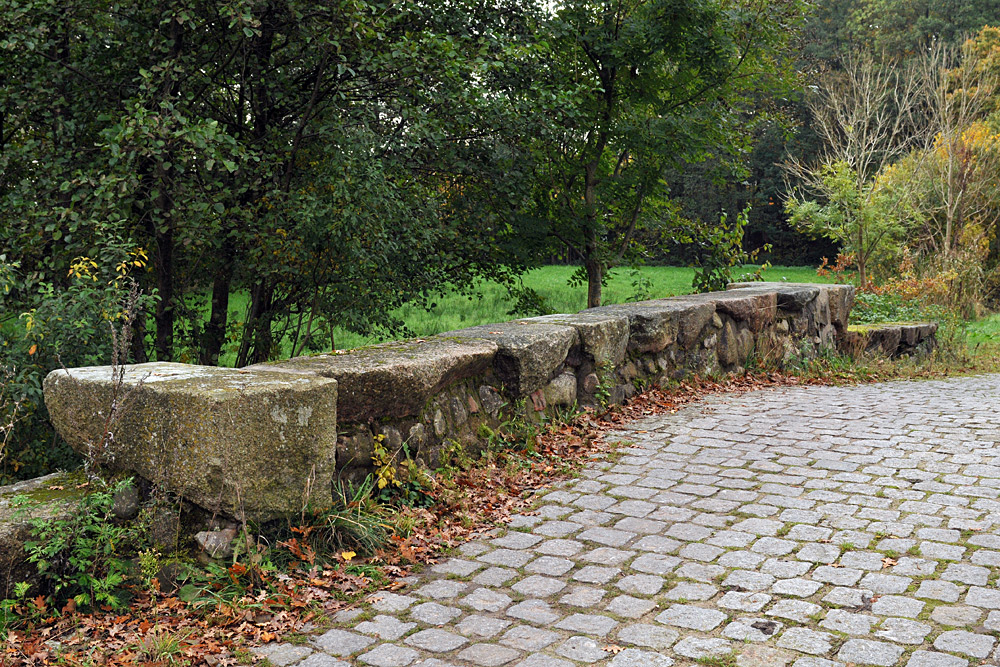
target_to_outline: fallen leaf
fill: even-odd
[[[883,569],[891,567],[897,565],[897,561],[894,559],[887,556],[882,559],[882,567]]]
[[[602,646],[602,650],[615,655],[624,650],[621,646],[611,644],[611,645]]]
[[[357,554],[353,551],[342,551],[340,554],[341,558],[343,558],[345,562],[350,562]]]

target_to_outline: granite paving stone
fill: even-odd
[[[927,651],[914,651],[907,662],[905,667],[967,667],[968,660],[955,656],[942,653]]]
[[[467,643],[467,639],[459,635],[441,629],[433,628],[420,631],[407,637],[404,641],[406,644],[429,651],[438,652],[449,652]]]
[[[569,631],[603,637],[618,625],[617,621],[610,617],[602,615],[588,614],[574,614],[558,622],[554,627]]]
[[[610,667],[670,667],[675,663],[671,658],[660,653],[635,649],[627,649],[618,652],[610,662]]]
[[[466,617],[454,627],[458,632],[468,637],[485,638],[490,638],[495,636],[511,625],[512,621],[504,619],[495,618],[490,616],[471,615]]]
[[[557,613],[547,602],[535,599],[529,599],[515,605],[506,610],[506,614],[511,617],[537,624],[546,625],[553,623],[560,618],[561,614]]]
[[[945,631],[934,640],[934,647],[942,651],[966,654],[973,657],[980,658],[988,657],[993,648],[995,641],[993,637],[961,630]]]
[[[640,623],[623,625],[616,635],[619,643],[647,647],[659,650],[668,648],[679,639],[680,633],[676,630],[662,626]]]
[[[657,593],[663,587],[664,581],[662,577],[646,574],[624,576],[615,583],[616,587],[625,592],[640,595],[651,596]]]
[[[410,611],[409,618],[422,624],[438,626],[444,625],[461,616],[462,612],[460,609],[449,607],[433,602],[429,602],[413,607]]]
[[[575,585],[568,589],[569,590],[558,599],[560,603],[573,606],[590,608],[597,604],[607,595],[607,591],[600,588],[582,585]]]
[[[509,663],[521,656],[520,652],[508,647],[493,644],[479,643],[468,647],[460,651],[456,657],[462,660],[484,667],[498,667]]]
[[[420,653],[412,648],[391,644],[382,644],[369,651],[357,657],[358,661],[363,664],[370,665],[374,667],[406,667],[420,657]]]
[[[925,606],[924,602],[903,596],[883,595],[873,602],[871,606],[872,613],[879,615],[909,618],[916,618]]]
[[[555,649],[556,653],[562,656],[578,662],[593,663],[608,657],[608,653],[602,649],[602,644],[593,638],[579,635],[571,637]]]
[[[706,632],[713,630],[725,620],[727,615],[722,612],[708,608],[681,604],[674,604],[656,617],[656,621],[668,625]]]
[[[887,618],[882,623],[879,630],[875,633],[878,637],[891,640],[897,643],[908,644],[921,644],[929,633],[933,630],[932,626],[909,619],[901,618]]]
[[[846,663],[852,663],[858,665],[878,665],[884,667],[890,667],[896,664],[904,651],[904,647],[891,643],[862,639],[849,639],[841,647],[837,654],[837,659]]]
[[[678,656],[698,660],[714,656],[722,656],[728,654],[732,651],[732,642],[721,638],[686,637],[673,646],[673,650]]]
[[[254,650],[253,652],[262,657],[267,659],[270,663],[276,667],[285,667],[301,660],[312,654],[313,650],[307,646],[300,646],[287,643],[281,644],[271,644]]]
[[[518,582],[510,588],[514,591],[525,596],[539,598],[546,598],[554,595],[562,590],[567,586],[566,582],[560,579],[538,575],[532,575]]]
[[[613,599],[605,608],[605,610],[616,616],[634,619],[641,618],[648,612],[657,607],[656,603],[653,600],[637,598],[627,595],[622,595]]]
[[[770,619],[752,618],[742,618],[726,625],[722,632],[723,636],[730,639],[747,642],[764,642],[781,631],[783,624]]]
[[[534,652],[539,651],[549,646],[561,638],[560,634],[544,629],[520,625],[509,629],[499,640],[501,644],[527,651]]]
[[[315,638],[314,643],[327,653],[336,656],[347,656],[358,652],[374,643],[373,639],[354,633],[334,628]]]
[[[933,609],[930,615],[930,620],[945,626],[967,626],[972,625],[979,621],[983,615],[983,610],[976,607],[964,605],[939,605]]]
[[[412,629],[416,627],[416,623],[408,623],[402,622],[395,617],[384,615],[377,615],[370,621],[366,621],[358,624],[355,629],[359,632],[377,637],[384,640],[395,640],[402,636]]]
[[[935,580],[923,580],[914,595],[918,598],[924,598],[949,602],[957,602],[962,591],[958,586],[950,582]]]
[[[834,635],[824,632],[819,632],[803,627],[795,627],[785,631],[778,640],[777,646],[813,655],[825,655],[832,650],[832,642]]]

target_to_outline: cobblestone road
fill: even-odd
[[[362,609],[340,614],[337,626],[314,638],[312,646],[273,645],[265,651],[273,664],[318,667],[353,665],[443,667],[449,665],[559,667],[586,664],[632,667],[709,664],[749,667],[834,667],[841,664],[920,667],[952,667],[997,662],[1000,619],[1000,376],[845,387],[811,387],[716,397],[673,414],[637,421],[619,435],[630,444],[617,462],[596,464],[541,498],[537,511],[516,517],[504,536],[465,544],[454,557],[429,569],[403,594],[381,593]]]

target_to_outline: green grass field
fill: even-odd
[[[515,317],[508,314],[513,305],[504,288],[495,283],[482,284],[477,295],[471,299],[452,292],[442,294],[436,301],[436,307],[429,311],[417,306],[405,306],[396,312],[415,336],[421,337],[477,325],[507,321]],[[567,282],[575,267],[563,266],[548,266],[531,271],[523,277],[524,283],[538,292],[552,311],[560,313],[575,313],[586,307],[586,286],[571,287]],[[657,298],[692,293],[693,268],[652,266],[641,268],[641,275],[651,282],[650,297]],[[637,292],[633,284],[635,277],[629,269],[614,271],[604,290],[604,304],[627,302]],[[765,280],[795,282],[829,282],[816,275],[815,269],[804,267],[772,267],[764,274]],[[336,349],[348,349],[383,342],[386,338],[360,336],[343,330],[335,330]],[[231,317],[234,322],[243,318],[245,298],[232,298]],[[221,359],[224,366],[234,363],[234,355],[228,354]],[[755,265],[743,270],[754,270]]]
[[[991,314],[978,320],[972,321],[967,323],[968,341],[970,345],[974,345],[986,343],[996,343],[1000,342],[1000,314]]]

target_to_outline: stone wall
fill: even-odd
[[[162,484],[208,510],[265,519],[299,511],[306,499],[317,505],[329,504],[331,481],[360,479],[372,470],[373,447],[377,437],[391,453],[403,449],[432,468],[454,442],[476,449],[484,425],[494,430],[513,415],[529,417],[562,408],[620,402],[647,385],[690,375],[737,372],[757,356],[781,359],[835,348],[845,335],[855,291],[850,286],[777,283],[732,284],[728,291],[600,307],[572,314],[530,318],[448,332],[425,339],[389,343],[342,353],[311,356],[234,370],[155,363],[127,367],[123,389],[132,393],[121,418],[113,426],[105,463]],[[45,381],[45,400],[59,433],[81,452],[100,440],[115,390],[110,367],[53,371]]]

